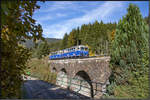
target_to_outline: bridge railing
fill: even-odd
[[[58,79],[56,80],[62,83],[61,85],[63,85],[63,83],[68,84],[68,88],[69,87],[72,85],[79,86],[79,88],[73,87],[75,89],[79,89],[75,91],[75,92],[79,93],[80,89],[81,91],[86,93],[87,91],[82,90],[84,89],[81,90],[81,88],[86,88],[90,90],[91,91],[93,91],[92,95],[93,94],[94,97],[97,93],[98,92],[102,92],[102,93],[106,92],[104,91],[102,86],[106,85],[107,80],[105,83],[90,81],[76,78],[69,78],[65,76],[61,77],[61,79]],[[95,88],[91,88],[91,85],[90,87],[82,85],[83,82],[87,82],[90,86],[90,84],[93,85],[95,84]],[[79,84],[72,82],[72,80],[76,80],[80,82],[80,84]],[[62,78],[66,78],[69,80],[67,82],[63,81]],[[101,86],[101,89],[99,90],[98,86]],[[92,89],[94,90],[91,90]]]

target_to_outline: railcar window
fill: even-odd
[[[81,50],[84,50],[84,47],[81,47]]]
[[[77,47],[75,47],[75,50],[77,50]]]
[[[68,51],[68,49],[66,49],[66,54]]]

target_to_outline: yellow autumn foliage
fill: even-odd
[[[92,51],[90,46],[86,44],[85,47],[86,45],[89,49],[89,55],[90,57],[95,56],[95,53]]]

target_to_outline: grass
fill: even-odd
[[[28,71],[32,74],[30,76],[38,78],[40,80],[41,80],[55,84],[56,82],[56,74],[55,73],[51,73],[49,64],[48,63],[48,57],[46,57],[42,59],[32,58],[30,61],[29,60],[27,64],[28,66],[27,72]]]
[[[136,78],[132,76],[131,79],[129,79],[130,84],[118,85],[112,85],[113,89],[114,90],[112,90],[114,94],[110,95],[106,94],[108,95],[103,96],[103,98],[108,99],[106,98],[117,99],[147,99],[149,96],[149,80],[148,76],[149,74],[150,73],[146,72],[142,75],[140,75],[136,80]]]

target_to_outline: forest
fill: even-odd
[[[34,52],[39,52],[37,56],[39,55],[40,51],[38,48],[41,48],[43,44],[44,45],[46,46],[47,44],[48,49],[47,49],[49,53],[52,52],[59,50],[60,50],[74,46],[81,45],[85,45],[89,47],[90,51],[90,56],[98,55],[102,54],[108,55],[109,51],[108,48],[109,50],[110,43],[113,38],[114,32],[115,32],[116,24],[117,23],[103,23],[103,21],[97,22],[99,21],[95,21],[93,24],[89,23],[90,24],[84,24],[80,27],[75,28],[69,33],[67,34],[66,32],[62,40],[55,42],[51,43],[47,42],[46,41],[41,44],[38,45]]]
[[[50,54],[52,52],[53,52],[74,46],[81,45],[85,45],[89,47],[89,50],[90,56],[101,55],[110,55],[111,42],[114,38],[115,33],[117,24],[116,22],[112,23],[111,22],[107,23],[103,23],[103,21],[98,22],[97,20],[93,23],[85,24],[81,25],[81,27],[74,28],[70,33],[65,33],[62,39],[59,40],[55,42],[51,42],[45,41],[37,46],[38,47],[32,48],[32,49],[34,53],[33,57],[36,57],[42,55],[42,53],[39,48],[41,48],[41,50],[44,46],[45,44],[45,48],[47,46],[46,52],[50,52],[45,54],[47,55]],[[148,26],[148,17],[145,17],[144,20],[147,24]],[[37,56],[37,52],[39,52],[38,54]],[[39,53],[41,52],[41,54]],[[39,58],[41,58],[40,56]]]
[[[112,73],[110,79],[110,84],[107,88],[107,94],[105,94],[103,98],[147,98],[149,95],[149,82],[148,78],[149,72],[149,22],[149,16],[143,18],[143,17],[138,6],[131,3],[127,9],[127,14],[120,20],[116,23],[107,23],[95,21],[94,23],[84,24],[80,27],[75,28],[69,33],[65,33],[63,39],[52,43],[48,43],[44,38],[42,34],[43,30],[41,24],[36,24],[36,20],[32,18],[33,12],[41,7],[37,5],[37,1],[16,1],[12,2],[6,1],[2,1],[1,7],[2,5],[1,18],[2,18],[1,25],[1,60],[0,78],[1,82],[0,90],[0,98],[13,98],[21,98],[21,88],[23,81],[21,75],[26,73],[26,69],[28,69],[27,62],[30,62],[30,59],[35,58],[41,59],[50,54],[48,53],[58,50],[81,44],[89,46],[91,56],[95,55],[99,55],[107,53],[111,57],[110,64],[110,68],[112,69]],[[35,46],[32,48],[28,48],[21,44],[21,42],[25,42],[26,39],[31,39],[35,42]],[[41,40],[45,41],[39,44],[37,42]]]

